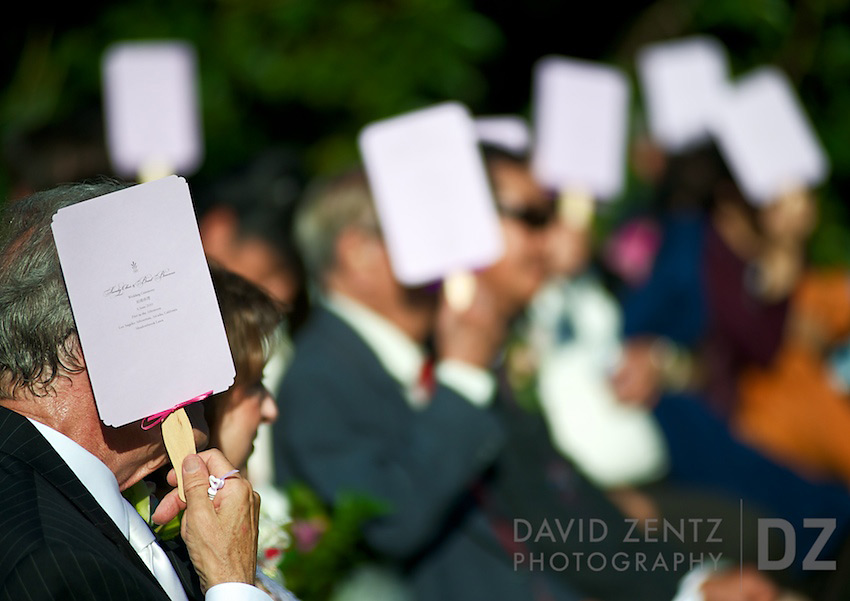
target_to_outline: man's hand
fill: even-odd
[[[166,523],[185,508],[181,523],[181,533],[204,592],[213,586],[227,582],[239,582],[253,585],[255,578],[258,538],[258,526],[260,498],[248,481],[236,475],[227,479],[224,487],[220,489],[212,501],[208,498],[209,478],[210,474],[220,477],[234,468],[217,449],[210,449],[198,455],[188,455],[182,465],[186,504],[179,500],[176,488],[165,496],[152,517],[156,523]],[[173,470],[167,475],[169,483],[176,486],[176,476]]]
[[[485,369],[489,368],[504,340],[508,320],[499,312],[498,304],[492,293],[477,280],[474,296],[469,307],[461,311],[454,309],[442,298],[436,329],[436,350],[440,360],[454,360]]]

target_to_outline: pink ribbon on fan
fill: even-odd
[[[163,422],[170,414],[193,403],[200,402],[212,395],[212,389],[187,401],[181,403],[171,408],[152,415],[146,418],[142,421],[141,428],[144,430],[148,430]]]

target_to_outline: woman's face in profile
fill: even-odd
[[[244,469],[248,459],[253,450],[253,444],[260,424],[274,422],[278,415],[275,399],[263,385],[260,377],[245,384],[238,384],[225,394],[226,398],[221,400],[224,405],[219,423],[211,434],[211,446],[219,448],[228,460],[239,469]]]

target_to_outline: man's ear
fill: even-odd
[[[381,243],[373,236],[354,228],[347,228],[338,236],[335,248],[335,261],[338,266],[360,272],[374,268],[376,260],[380,259],[380,253],[382,249]]]

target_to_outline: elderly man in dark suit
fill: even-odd
[[[436,290],[403,288],[394,279],[363,174],[355,171],[332,182],[317,196],[308,200],[298,226],[305,260],[325,293],[297,340],[295,357],[282,384],[279,404],[285,424],[275,431],[278,469],[292,468],[298,478],[306,478],[328,502],[343,490],[360,490],[389,503],[394,511],[367,527],[368,542],[383,554],[409,563],[414,585],[421,598],[454,598],[523,599],[529,586],[523,574],[514,572],[474,495],[473,484],[498,455],[505,438],[497,419],[482,406],[490,403],[495,383],[485,366],[492,361],[505,331],[488,299],[481,299],[467,316],[444,311],[436,344],[438,361],[434,368],[433,389],[427,380],[429,365],[423,344],[431,332],[437,315],[439,294]]]
[[[329,503],[346,490],[363,492],[388,502],[390,513],[367,524],[363,532],[369,546],[406,576],[416,600],[564,600],[573,599],[640,600],[689,599],[691,576],[679,591],[684,572],[657,570],[529,569],[528,554],[587,553],[597,551],[610,557],[622,544],[628,525],[621,514],[553,449],[541,418],[517,409],[490,367],[498,357],[509,321],[519,313],[543,281],[547,226],[554,214],[551,201],[535,182],[525,164],[497,155],[488,161],[507,247],[503,259],[480,274],[471,308],[459,313],[442,304],[435,289],[405,289],[395,280],[364,175],[355,173],[331,182],[306,200],[297,218],[296,230],[305,263],[323,297],[296,341],[295,355],[282,384],[275,435],[280,480],[305,479]],[[562,541],[516,531],[517,518],[539,526],[543,519],[600,519],[610,530],[604,540],[580,538],[577,531]],[[734,581],[713,578],[706,597],[719,587],[733,599],[772,599],[772,588],[747,577],[738,582],[736,569]],[[431,334],[436,357],[435,384],[431,389],[418,378],[426,359],[425,345]],[[673,552],[668,544],[629,543],[630,553]]]
[[[142,430],[137,423],[118,428],[106,427],[99,419],[51,232],[52,215],[60,208],[122,188],[119,183],[65,185],[9,204],[0,218],[0,455],[0,487],[5,497],[0,522],[0,599],[182,601],[187,599],[263,601],[270,597],[253,586],[256,562],[258,499],[247,480],[231,477],[212,502],[208,497],[209,474],[220,475],[233,468],[218,450],[188,456],[183,465],[186,504],[172,492],[164,498],[153,518],[165,523],[183,509],[182,530],[185,546],[161,547],[148,527],[120,493],[168,462],[159,430]],[[201,406],[189,407],[198,446],[207,442]]]

